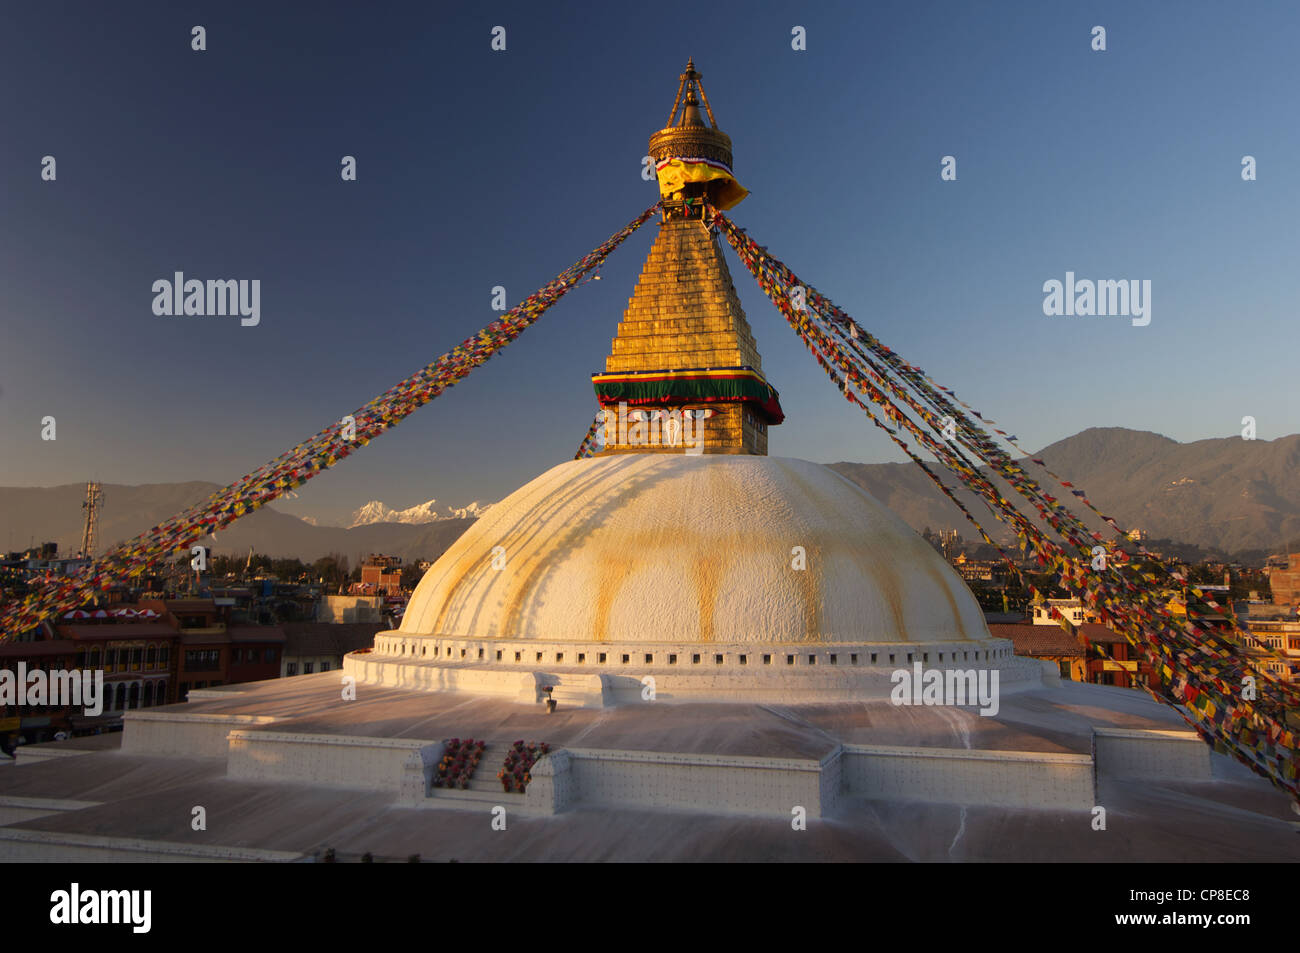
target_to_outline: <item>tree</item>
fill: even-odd
[[[329,589],[337,589],[348,576],[348,562],[347,557],[337,553],[331,553],[319,559],[310,567],[309,574],[313,581],[321,580],[323,585]]]
[[[402,589],[406,591],[413,591],[418,584],[423,574],[415,563],[404,566],[401,572],[400,583]]]

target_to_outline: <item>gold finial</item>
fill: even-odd
[[[730,167],[732,163],[732,146],[730,138],[718,128],[702,84],[702,75],[694,68],[693,57],[688,60],[687,68],[679,77],[679,87],[666,127],[651,136],[649,152],[657,161],[670,157],[688,158],[705,158],[721,162]],[[699,111],[701,103],[708,118],[707,125]]]
[[[698,110],[693,111],[697,123],[688,123],[686,111],[683,109],[683,119],[680,123],[675,121],[679,107],[682,103],[682,95],[685,90],[687,97],[687,106],[698,106],[702,100],[708,116],[710,125],[717,130],[717,125],[702,86],[702,74],[695,70],[692,56],[688,61],[686,70],[679,78],[679,86],[672,110],[668,120],[667,126],[694,124],[704,125],[698,116]],[[699,99],[694,98],[698,91]]]

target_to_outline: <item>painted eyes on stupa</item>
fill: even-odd
[[[641,410],[628,411],[627,419],[631,421],[644,422],[669,419],[676,416],[676,412],[664,410],[645,411]],[[715,415],[712,409],[681,410],[680,414],[697,420],[710,418]]]

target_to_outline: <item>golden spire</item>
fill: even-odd
[[[730,137],[718,128],[702,84],[702,74],[696,71],[690,58],[685,72],[680,75],[677,95],[666,127],[653,134],[649,141],[649,154],[657,161],[672,157],[681,158],[703,158],[723,163],[730,169],[732,165],[732,143]],[[707,125],[698,109],[702,103],[708,119]]]
[[[605,448],[598,454],[641,453],[767,454],[767,428],[784,420],[778,395],[762,374],[761,359],[716,235],[700,221],[705,202],[726,210],[748,194],[730,174],[731,140],[717,126],[692,59],[681,77],[668,126],[651,136],[664,212],[659,232],[618,329],[604,372],[592,376],[596,396],[605,413]]]

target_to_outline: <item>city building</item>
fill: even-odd
[[[1057,668],[1060,678],[1078,682],[1089,681],[1086,646],[1075,630],[1068,631],[1058,624],[1048,626],[1023,622],[1015,623],[1005,623],[989,622],[988,629],[994,637],[1008,639],[1012,642],[1017,656],[1033,658],[1053,663]]]
[[[294,622],[281,625],[285,638],[282,663],[277,673],[283,678],[338,670],[342,668],[344,656],[351,652],[370,646],[376,633],[383,627],[381,623],[346,623]]]
[[[389,596],[397,596],[401,594],[401,557],[372,554],[362,563],[360,586],[363,593],[382,593]]]
[[[1094,647],[1101,651],[1089,651],[1086,666],[1086,681],[1100,685],[1110,685],[1127,688],[1140,688],[1143,682],[1153,689],[1160,689],[1159,679],[1149,662],[1141,658],[1125,638],[1104,625],[1097,623],[1084,623],[1078,626],[1078,635],[1086,647]]]
[[[1285,568],[1272,567],[1269,574],[1269,578],[1274,605],[1300,607],[1300,554],[1287,554]]]
[[[1262,660],[1261,667],[1271,676],[1281,681],[1300,682],[1300,621],[1251,619],[1244,624],[1263,647],[1268,649],[1274,657]]]
[[[226,677],[228,683],[243,683],[261,681],[280,677],[287,640],[283,626],[259,626],[233,626],[228,631],[230,646],[230,657]]]
[[[1048,599],[1032,605],[1031,622],[1037,626],[1059,626],[1062,618],[1076,627],[1085,623],[1086,612],[1080,600],[1076,598],[1070,599]]]
[[[357,623],[383,623],[386,600],[382,593],[372,595],[325,595],[318,601],[315,621],[334,624]]]

